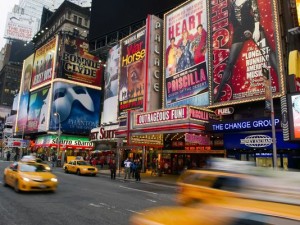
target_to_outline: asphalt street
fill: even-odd
[[[165,205],[175,205],[174,198],[176,189],[171,186],[147,183],[143,182],[138,183],[133,180],[129,180],[125,181],[122,179],[111,180],[106,174],[100,174],[95,177],[85,176],[80,176],[72,174],[65,174],[62,168],[54,168],[53,173],[57,175],[59,182],[58,190],[54,193],[15,193],[13,189],[8,187],[3,187],[3,171],[5,167],[9,165],[9,162],[0,161],[0,224],[7,225],[80,225],[88,224],[89,225],[97,224],[114,225],[127,225],[131,215],[137,213],[141,214],[150,208]]]

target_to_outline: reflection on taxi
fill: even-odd
[[[33,163],[19,162],[15,162],[4,170],[4,185],[13,187],[16,192],[23,191],[56,191],[58,182],[56,176],[47,170],[43,164]]]
[[[20,161],[22,162],[26,162],[31,163],[29,162],[44,164],[45,168],[49,171],[51,171],[51,167],[45,162],[42,159],[38,158],[34,157],[36,156],[30,155],[25,155],[27,156],[23,156]]]
[[[82,160],[72,160],[69,162],[64,164],[63,169],[64,169],[66,173],[75,173],[79,175],[89,175],[96,176],[97,172],[98,174],[98,170],[96,167],[89,165],[86,161]]]

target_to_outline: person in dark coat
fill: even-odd
[[[9,151],[7,153],[7,161],[11,161],[10,160],[11,155]]]
[[[115,160],[113,159],[111,163],[110,162],[109,167],[111,174],[111,179],[116,179],[116,170],[117,168]]]

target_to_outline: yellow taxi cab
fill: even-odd
[[[192,207],[178,206],[168,206],[149,209],[144,212],[140,212],[130,217],[130,225],[182,225],[180,224],[189,225],[199,225],[203,224],[216,225],[287,225],[300,225],[300,205],[286,204],[267,202],[254,201],[246,205],[241,205],[238,207],[233,207],[229,204],[197,204]]]
[[[38,163],[43,164],[48,171],[51,171],[51,167],[45,162],[41,159],[31,155],[25,155],[27,156],[23,156],[20,161],[23,162],[34,163]]]
[[[62,166],[65,171],[65,173],[75,173],[78,175],[89,175],[96,176],[97,172],[98,174],[98,170],[96,167],[89,165],[86,161],[82,160],[72,160]]]
[[[54,192],[57,188],[58,182],[57,177],[46,169],[45,165],[36,163],[18,162],[13,162],[9,167],[5,168],[4,173],[4,177],[3,181],[5,186],[9,186],[13,187],[16,192],[23,191],[50,191]]]

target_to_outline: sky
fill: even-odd
[[[4,35],[6,23],[7,15],[7,13],[12,11],[14,5],[19,3],[19,0],[0,0],[0,49],[5,46],[6,41],[3,37]]]

